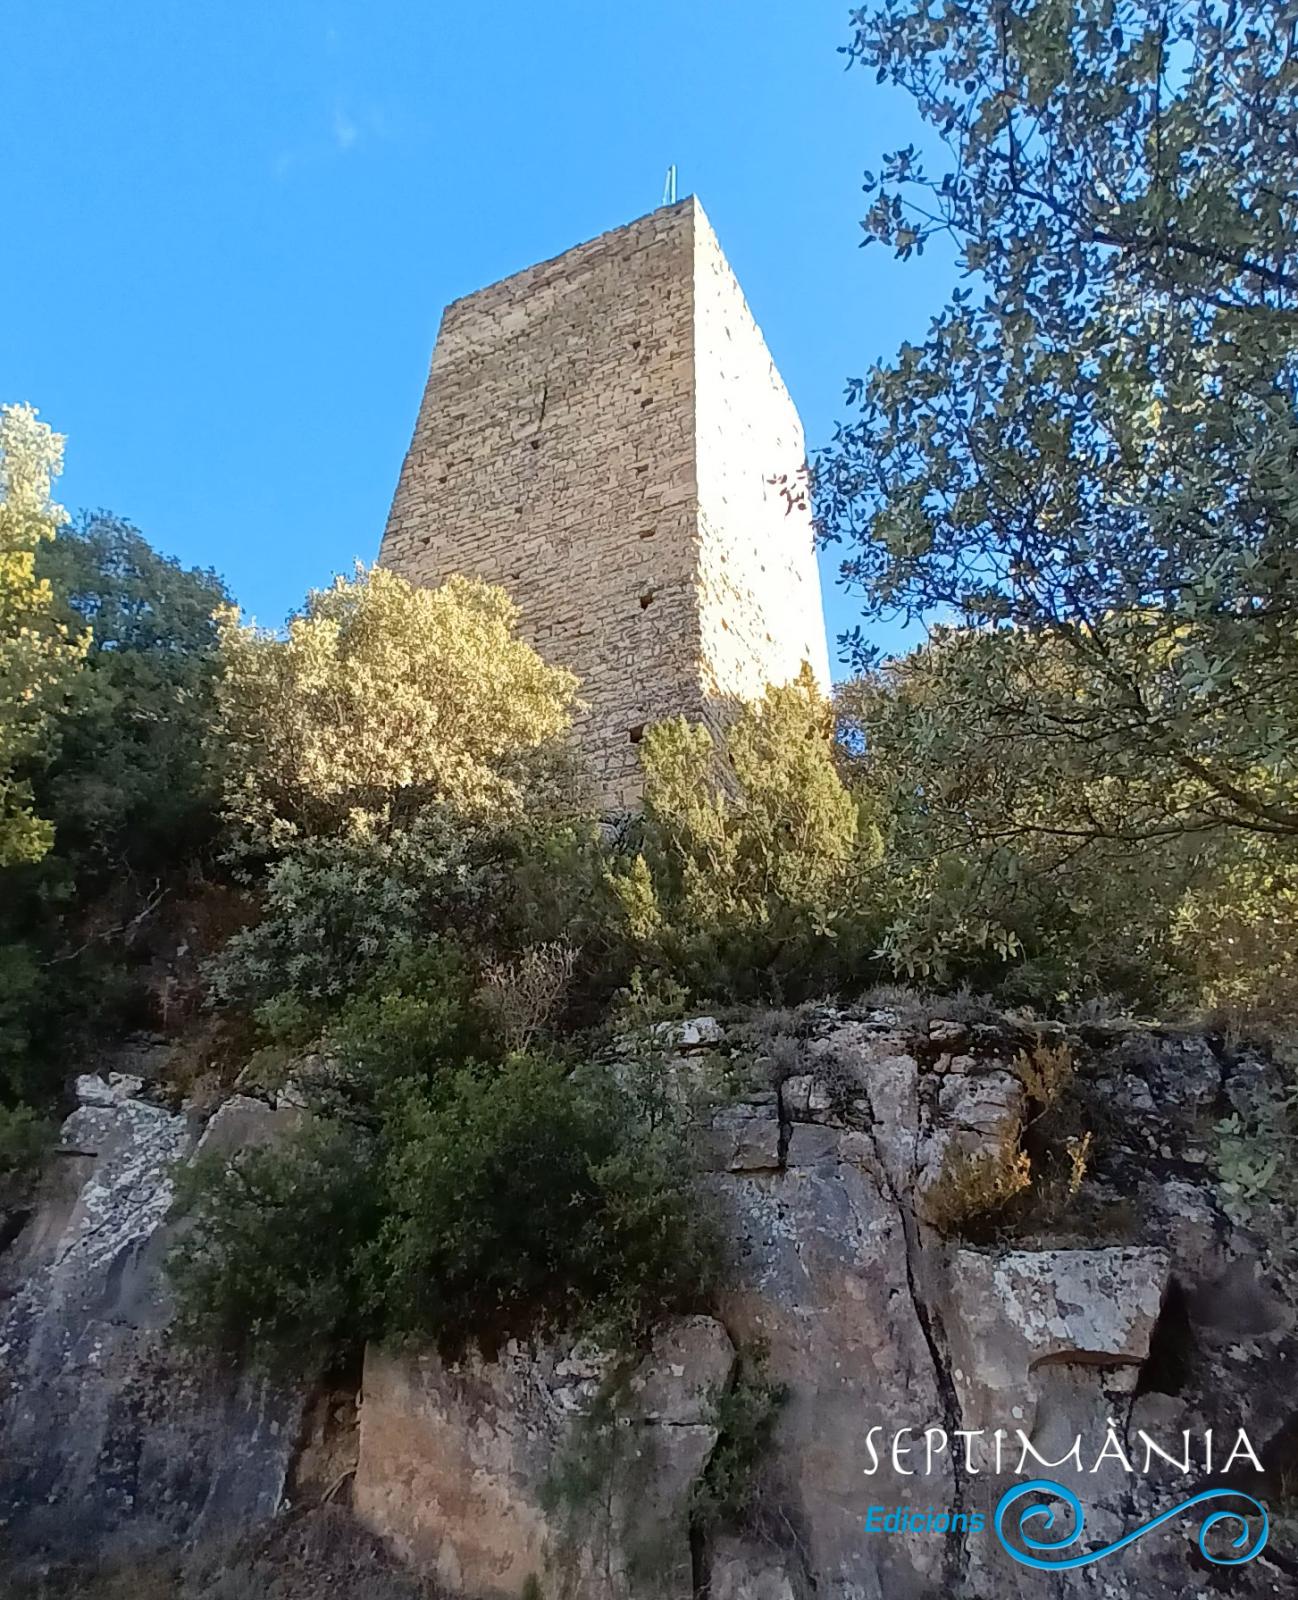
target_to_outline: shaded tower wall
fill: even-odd
[[[723,699],[759,695],[767,682],[792,678],[805,656],[828,682],[824,631],[808,514],[790,513],[771,478],[802,466],[801,424],[700,206],[691,197],[451,304],[443,315],[421,408],[381,548],[380,562],[414,581],[435,584],[456,571],[503,584],[521,607],[521,630],[546,658],[579,674],[585,706],[576,732],[607,808],[633,808],[639,793],[638,739],[646,724],[677,713],[710,719]]]

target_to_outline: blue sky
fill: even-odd
[[[859,250],[860,172],[919,133],[907,102],[843,61],[849,10],[840,0],[661,0],[649,5],[501,0],[492,7],[432,0],[266,1],[42,0],[7,9],[0,63],[0,146],[8,237],[1,261],[0,400],[29,400],[69,439],[62,500],[127,515],[164,551],[220,571],[248,613],[276,625],[311,586],[375,553],[445,302],[653,208],[670,161],[706,206],[816,444],[842,414],[843,380],[923,333],[947,283],[938,262],[896,263],[879,250]],[[855,619],[851,603],[832,584],[833,553],[824,560],[830,632]]]

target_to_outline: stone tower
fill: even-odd
[[[433,584],[458,571],[504,585],[520,606],[522,631],[546,659],[578,673],[586,706],[577,730],[608,809],[632,808],[639,794],[638,742],[647,723],[681,713],[717,724],[728,702],[759,697],[768,683],[789,681],[806,660],[827,687],[828,659],[809,513],[780,490],[795,483],[805,458],[801,422],[702,208],[689,197],[451,304],[444,312],[413,439],[404,463],[380,553],[380,563],[416,582]]]

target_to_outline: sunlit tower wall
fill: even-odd
[[[582,679],[581,748],[607,810],[634,809],[640,793],[639,741],[647,724],[680,713],[719,725],[733,704],[796,676],[805,659],[827,688],[830,674],[809,510],[786,490],[798,483],[806,455],[801,423],[707,218],[692,196],[453,303],[444,312],[413,437],[399,480],[380,554],[380,563],[418,583],[437,584],[455,572],[503,585],[520,606],[522,632],[547,660],[571,668]]]

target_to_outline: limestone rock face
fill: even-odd
[[[608,1356],[578,1347],[508,1344],[493,1361],[474,1353],[453,1364],[434,1354],[392,1355],[371,1348],[366,1355],[354,1504],[360,1515],[451,1591],[492,1599],[518,1596],[531,1577],[548,1593],[557,1585],[574,1600],[614,1600],[619,1595],[690,1600],[695,1589],[688,1517],[691,1493],[717,1440],[712,1406],[729,1379],[735,1351],[722,1325],[707,1317],[672,1323],[630,1375],[615,1375]]]
[[[661,1034],[676,1104],[700,1106],[707,1175],[731,1239],[732,1270],[712,1316],[677,1320],[633,1366],[561,1339],[447,1360],[433,1352],[366,1352],[362,1385],[304,1395],[188,1360],[170,1346],[161,1261],[172,1240],[170,1172],[198,1146],[225,1151],[275,1136],[303,1112],[236,1096],[204,1126],[150,1103],[142,1074],[87,1078],[41,1202],[0,1260],[0,1538],[22,1556],[176,1548],[251,1528],[294,1499],[335,1492],[414,1569],[463,1600],[522,1600],[532,1578],[550,1600],[748,1600],[1173,1600],[1207,1591],[1270,1600],[1297,1592],[1298,1562],[1282,1515],[1261,1558],[1237,1569],[1209,1569],[1194,1514],[1173,1519],[1097,1565],[1042,1573],[1013,1560],[992,1530],[1001,1495],[1030,1478],[1051,1477],[1077,1493],[1086,1522],[1072,1553],[1103,1549],[1214,1483],[1272,1502],[1292,1466],[1298,1427],[1292,1245],[1281,1227],[1258,1231],[1224,1212],[1212,1171],[1213,1117],[1275,1094],[1274,1070],[1257,1056],[1219,1054],[1208,1042],[1133,1030],[1080,1051],[1073,1089],[1098,1151],[1081,1195],[1033,1230],[963,1242],[929,1227],[925,1200],[950,1163],[1004,1148],[1031,1120],[1014,1062],[1031,1037],[936,1018],[908,1031],[894,1013],[820,1009],[774,1048],[714,1019]],[[697,1487],[719,1461],[718,1402],[762,1348],[766,1378],[786,1391],[741,1522],[699,1518]],[[895,1525],[897,1514],[930,1511],[966,1519],[955,1533]],[[1241,1427],[1268,1470],[1231,1453]],[[1188,1472],[1148,1449],[1150,1441],[1177,1455],[1192,1440]]]
[[[805,1583],[787,1569],[773,1552],[732,1538],[717,1541],[711,1554],[709,1600],[804,1600],[808,1593]]]
[[[1167,1291],[1171,1262],[1165,1252],[1147,1249],[1017,1251],[988,1253],[957,1250],[950,1264],[949,1319],[955,1386],[965,1425],[986,1430],[1013,1419],[1030,1431],[1038,1370],[1048,1364],[1104,1367],[1132,1388],[1149,1351],[1151,1337]]]
[[[0,1264],[0,1542],[16,1554],[103,1557],[119,1549],[158,1548],[241,1532],[275,1513],[295,1446],[300,1397],[261,1378],[223,1373],[172,1348],[165,1333],[172,1313],[160,1267],[176,1233],[166,1219],[173,1197],[172,1168],[194,1150],[199,1134],[188,1118],[135,1098],[142,1082],[117,1076],[79,1079],[80,1106],[65,1123],[51,1181],[25,1229]],[[227,1145],[240,1134],[269,1137],[277,1115],[255,1102],[231,1101],[212,1119],[200,1142]]]
[[[1113,1201],[1129,1236],[1114,1245],[1086,1230],[1081,1236],[968,1249],[924,1226],[925,1198],[949,1162],[1013,1145],[1028,1114],[1011,1039],[990,1042],[965,1024],[934,1021],[918,1041],[886,1013],[821,1016],[769,1111],[750,1102],[723,1114],[743,1126],[742,1148],[781,1151],[777,1167],[720,1157],[714,1182],[728,1205],[739,1270],[721,1313],[736,1342],[765,1341],[772,1377],[788,1385],[756,1534],[717,1539],[707,1552],[712,1595],[751,1600],[857,1600],[1073,1596],[1168,1600],[1199,1589],[1198,1523],[1166,1527],[1097,1568],[1039,1573],[1010,1559],[991,1530],[1000,1495],[1026,1477],[1053,1475],[1077,1492],[1086,1510],[1084,1546],[1098,1549],[1186,1498],[1205,1478],[1200,1442],[1197,1477],[1145,1469],[1142,1429],[1167,1446],[1247,1425],[1261,1447],[1291,1410],[1264,1421],[1262,1395],[1280,1396],[1271,1360],[1294,1360],[1293,1315],[1240,1231],[1225,1230],[1198,1152],[1202,1116],[1222,1085],[1223,1068],[1205,1041],[1129,1039],[1094,1060],[1089,1098],[1101,1116],[1125,1081],[1153,1085],[1169,1121],[1107,1127],[1110,1180],[1139,1191],[1137,1219]],[[982,1516],[979,1535],[866,1531],[870,1507]],[[1272,1596],[1287,1592],[1285,1555],[1230,1572],[1232,1593]],[[1152,1133],[1166,1165],[1154,1176],[1142,1162]],[[1256,1063],[1244,1062],[1240,1093],[1255,1093]],[[1261,1493],[1255,1473],[1232,1480]],[[968,1433],[974,1466],[956,1440]],[[1037,1452],[1019,1461],[1021,1437]],[[1231,1361],[1209,1354],[1213,1338]]]

